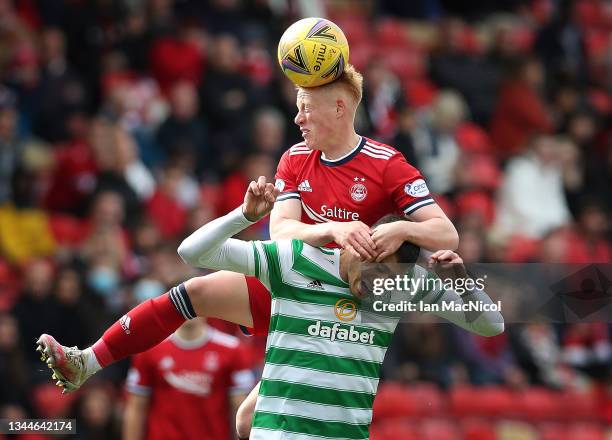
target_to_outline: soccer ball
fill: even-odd
[[[349,48],[347,40],[342,30],[335,24],[327,19],[311,17],[297,21],[286,30],[279,41],[278,50],[278,60],[284,74],[295,84],[301,87],[316,87],[333,81],[341,75],[349,59]]]

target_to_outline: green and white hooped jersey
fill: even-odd
[[[368,439],[374,398],[378,387],[380,369],[398,320],[388,319],[380,323],[362,323],[359,300],[351,294],[348,284],[339,277],[339,250],[312,247],[299,240],[271,242],[253,242],[256,275],[270,291],[272,296],[271,317],[264,368],[251,431],[251,440]]]

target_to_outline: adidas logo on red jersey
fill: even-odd
[[[311,186],[310,185],[308,180],[304,180],[298,185],[298,189],[299,191],[308,192],[312,192],[313,190]]]

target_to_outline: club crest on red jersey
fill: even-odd
[[[366,178],[361,177],[361,178],[355,176],[354,181],[358,183],[353,184],[349,191],[351,197],[354,201],[359,202],[363,201],[367,196],[367,189],[364,183]]]

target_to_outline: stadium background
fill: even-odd
[[[271,177],[280,154],[300,137],[292,121],[295,114],[294,90],[277,69],[274,47],[286,25],[303,16],[327,16],[343,28],[351,46],[351,61],[365,74],[365,98],[357,119],[358,132],[395,146],[426,175],[437,200],[456,224],[461,240],[459,251],[466,261],[611,263],[610,223],[612,176],[612,3],[601,0],[523,0],[454,2],[441,0],[332,1],[250,0],[106,0],[90,1],[0,0],[0,418],[77,415],[83,438],[117,438],[122,414],[122,389],[127,361],[107,369],[75,396],[60,397],[35,355],[33,339],[45,330],[67,345],[87,345],[127,309],[196,273],[178,260],[175,246],[190,230],[240,204],[247,181],[261,174]],[[401,326],[388,356],[376,405],[373,439],[612,439],[612,367],[611,326],[607,323],[560,325],[536,323],[508,326],[505,334],[485,340],[450,326],[425,322]],[[253,346],[253,369],[260,368],[263,340],[245,340]],[[264,222],[244,233],[245,238],[268,238]]]

